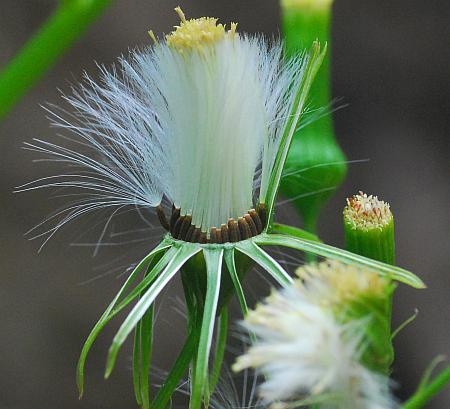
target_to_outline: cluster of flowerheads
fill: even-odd
[[[377,336],[374,332],[379,330],[379,308],[389,302],[392,284],[374,272],[334,261],[325,261],[299,268],[296,273],[298,277],[291,286],[272,293],[266,300],[250,312],[243,323],[245,328],[256,335],[258,341],[249,348],[247,353],[239,357],[234,365],[236,371],[251,367],[260,369],[266,378],[259,390],[261,398],[274,407],[297,407],[318,404],[323,408],[356,409],[386,409],[395,407],[394,400],[390,395],[387,375],[390,362],[386,362],[385,353],[389,346],[384,345],[386,338]]]
[[[198,305],[202,319],[197,349],[185,362],[194,368],[190,408],[197,409],[209,403],[208,366],[221,285],[223,259],[237,292],[242,291],[235,263],[235,252],[244,254],[260,265],[286,288],[277,291],[248,315],[244,325],[260,340],[235,363],[235,369],[260,368],[266,377],[259,390],[261,406],[274,404],[294,407],[318,403],[324,408],[355,409],[388,409],[394,406],[388,387],[387,376],[392,358],[390,338],[390,297],[393,287],[391,282],[371,271],[332,261],[299,268],[295,282],[274,259],[258,246],[279,245],[332,257],[340,252],[328,246],[284,234],[270,234],[275,199],[292,137],[297,128],[312,81],[325,55],[316,42],[309,55],[285,60],[281,43],[270,44],[265,38],[237,33],[235,23],[228,30],[214,18],[186,19],[181,9],[177,8],[181,21],[173,32],[160,41],[150,32],[155,44],[146,50],[133,52],[129,59],[121,58],[119,67],[109,71],[103,68],[100,84],[86,77],[86,83],[66,98],[76,113],[51,111],[55,126],[73,132],[75,148],[39,140],[27,147],[70,166],[75,171],[41,179],[23,186],[21,191],[45,187],[72,188],[82,199],[50,218],[62,218],[46,232],[51,236],[65,223],[91,211],[110,208],[113,215],[128,206],[155,208],[162,225],[171,233],[140,262],[90,334],[81,354],[77,372],[80,395],[83,389],[84,365],[90,347],[105,324],[132,301],[139,299],[117,332],[109,352],[106,375],[111,374],[119,348],[135,327],[141,325],[156,298],[171,279],[195,255],[203,253],[207,272],[206,295]],[[388,208],[375,207],[376,198],[361,196],[349,202],[348,216],[367,215],[367,227],[388,220]],[[141,377],[136,388],[138,400],[144,408],[149,408],[148,379],[148,367],[137,359],[136,371]],[[374,263],[385,273],[394,271],[397,276],[418,286],[423,284],[408,272]],[[148,345],[152,333],[138,330],[139,337]],[[147,272],[145,278],[131,290],[131,284],[138,275]],[[345,254],[342,258],[355,261],[354,255]],[[162,257],[153,263],[155,254]],[[366,264],[372,261],[358,259]]]

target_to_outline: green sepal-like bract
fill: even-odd
[[[349,251],[380,261],[391,264],[395,264],[395,251],[394,228],[394,218],[392,217],[388,223],[381,228],[365,229],[366,230],[355,228],[352,224],[345,220],[344,221],[344,230],[346,247]]]
[[[345,306],[338,315],[339,319],[345,322],[352,322],[361,323],[364,327],[364,336],[361,342],[363,347],[362,351],[361,362],[368,368],[374,371],[384,374],[389,375],[394,356],[394,352],[391,340],[391,310],[392,294],[395,288],[395,284],[386,284],[386,292],[380,296],[376,296],[375,294],[363,295],[349,302]]]
[[[79,388],[81,393],[84,376],[84,364],[89,350],[96,337],[106,324],[120,311],[132,301],[140,298],[125,320],[115,337],[109,353],[106,374],[112,373],[118,351],[126,338],[140,322],[153,304],[156,297],[180,269],[184,269],[182,277],[185,287],[189,322],[188,326],[189,334],[186,346],[163,387],[163,391],[156,396],[155,401],[158,405],[149,407],[163,407],[186,370],[186,365],[193,360],[193,372],[196,378],[196,393],[192,408],[198,408],[203,399],[207,399],[211,391],[200,383],[207,383],[205,372],[211,349],[212,333],[217,315],[225,306],[220,304],[222,276],[228,276],[245,314],[247,307],[241,281],[251,259],[258,264],[276,281],[283,285],[290,285],[289,274],[262,248],[269,246],[280,246],[308,252],[354,264],[364,266],[376,271],[383,276],[406,283],[416,288],[423,288],[424,284],[417,276],[403,269],[373,260],[318,242],[291,235],[263,233],[252,238],[235,243],[215,244],[188,243],[173,239],[170,235],[138,265],[93,330],[82,352],[78,369]],[[144,279],[132,288],[132,284],[139,272],[148,267],[155,255],[163,252],[163,255],[148,272]],[[194,271],[192,263],[190,268],[185,269],[197,257],[206,259],[206,274],[199,269],[195,269],[199,274],[189,274]],[[228,289],[226,294],[222,296],[222,300],[228,299],[231,293]],[[197,347],[195,339],[201,339]],[[241,260],[246,267],[242,269]]]

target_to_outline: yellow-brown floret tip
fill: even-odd
[[[381,200],[376,196],[366,194],[360,191],[359,194],[353,196],[347,199],[347,204],[344,210],[344,218],[346,223],[350,225],[353,229],[357,229],[366,231],[374,229],[382,229],[393,221],[393,216],[389,204]]]
[[[167,45],[183,53],[195,50],[202,51],[205,47],[210,46],[227,37],[234,38],[236,34],[237,24],[231,23],[231,28],[227,32],[225,25],[217,23],[218,19],[210,17],[203,17],[196,19],[187,19],[180,7],[174,8],[180,18],[180,23],[170,34],[166,36],[166,41]]]
[[[303,290],[306,291],[320,287],[326,291],[332,299],[332,303],[345,303],[359,298],[363,296],[382,298],[386,297],[389,284],[388,280],[381,276],[375,271],[353,265],[348,264],[335,260],[327,260],[319,263],[303,266],[297,269],[296,273],[302,283]]]

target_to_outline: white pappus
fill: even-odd
[[[261,304],[248,314],[243,324],[245,328],[256,335],[257,341],[245,354],[239,357],[232,368],[237,371],[251,367],[259,369],[266,377],[259,390],[260,396],[267,402],[276,402],[279,407],[302,407],[314,403],[320,403],[320,408],[353,409],[387,409],[394,408],[395,404],[389,392],[387,378],[366,368],[360,361],[363,345],[364,322],[341,323],[336,318],[331,307],[323,304],[318,297],[315,302],[307,293],[307,288],[294,284],[279,291],[275,291]]]
[[[75,109],[73,114],[54,108],[49,109],[53,126],[72,132],[77,149],[37,139],[26,147],[73,168],[74,172],[47,177],[22,186],[19,190],[53,187],[75,188],[77,194],[84,194],[83,198],[57,214],[61,219],[47,233],[51,234],[64,224],[88,212],[109,208],[114,211],[125,206],[155,208],[166,198],[184,216],[189,216],[191,225],[210,238],[210,228],[228,224],[229,219],[236,220],[261,203],[265,203],[280,139],[290,117],[299,84],[302,79],[306,58],[284,61],[281,42],[270,43],[262,37],[236,33],[235,23],[228,32],[216,19],[208,18],[187,21],[179,8],[182,21],[180,26],[165,39],[142,51],[133,51],[128,58],[120,58],[118,66],[110,70],[101,66],[99,84],[86,74],[84,84],[73,89],[73,95],[63,97]]]

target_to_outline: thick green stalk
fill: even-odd
[[[360,193],[347,199],[347,205],[344,210],[344,230],[346,246],[347,250],[360,255],[393,265],[395,264],[395,249],[394,226],[394,219],[389,204],[381,200],[376,196],[369,195],[359,192]]]
[[[293,139],[285,167],[285,173],[281,185],[281,194],[292,200],[294,205],[304,220],[305,229],[316,234],[317,222],[321,208],[343,180],[347,170],[345,157],[335,139],[331,114],[324,114],[305,127],[297,131]],[[302,52],[312,42],[317,39],[323,44],[327,43],[330,50],[330,32],[331,10],[332,1],[325,5],[317,6],[320,2],[308,1],[296,1],[282,0],[282,27],[286,45],[286,52],[289,57]],[[330,76],[330,51],[325,57],[310,91],[310,103],[315,108],[329,109],[331,93]]]
[[[6,66],[0,73],[0,120],[3,119],[24,94],[28,91],[72,44],[113,0],[66,0],[61,3],[50,18],[45,22],[41,28],[23,47],[18,53]]]
[[[427,385],[421,388],[409,399],[402,405],[403,409],[418,409],[422,408],[436,395],[445,387],[450,383],[450,366],[448,366]]]
[[[392,265],[395,264],[394,218],[388,204],[374,196],[360,192],[347,200],[347,205],[344,210],[344,231],[347,250],[360,255]],[[390,285],[384,299],[372,301],[368,300],[359,300],[358,305],[355,305],[354,310],[372,317],[371,321],[367,328],[368,346],[362,358],[366,365],[377,371],[388,374],[394,358],[394,351],[392,343],[391,321],[392,315],[392,303],[395,286]]]
[[[348,223],[344,221],[344,230],[347,250],[364,256],[393,265],[395,264],[395,253],[394,230],[394,223],[393,219],[382,229],[374,229],[365,231],[363,230],[355,229]]]

